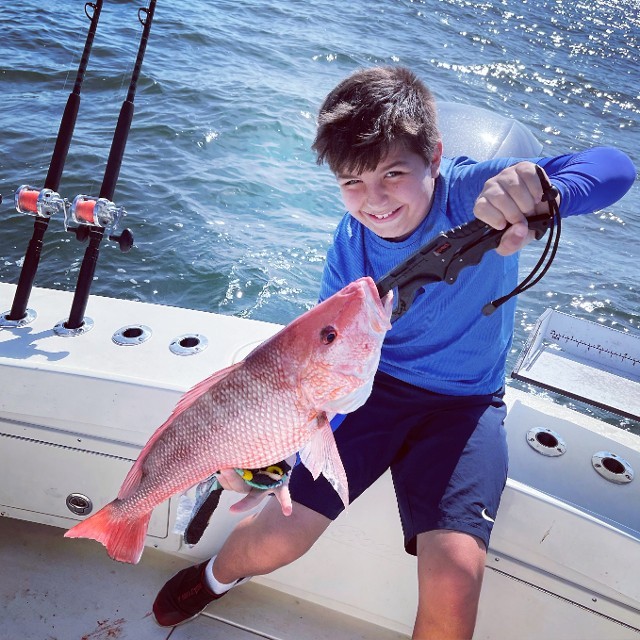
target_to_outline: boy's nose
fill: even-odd
[[[374,212],[380,213],[386,206],[388,202],[388,198],[386,192],[382,187],[370,186],[367,190],[367,206],[371,209],[375,210]]]

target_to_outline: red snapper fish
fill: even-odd
[[[172,496],[185,491],[223,469],[262,468],[300,452],[300,459],[316,480],[321,472],[348,506],[348,482],[329,422],[335,413],[349,413],[364,404],[371,390],[385,334],[391,326],[392,293],[381,301],[372,278],[364,277],[352,283],[299,317],[251,352],[244,360],[215,373],[195,386],[183,396],[168,419],[150,438],[126,477],[116,499],[66,532],[65,537],[95,539],[103,544],[112,559],[137,564],[143,552],[146,533],[153,508]]]

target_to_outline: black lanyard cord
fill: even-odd
[[[545,173],[540,166],[536,165],[536,172],[541,183],[543,191],[542,202],[548,202],[550,220],[549,235],[543,252],[535,266],[525,279],[514,288],[509,294],[492,301],[483,307],[482,311],[483,315],[490,315],[500,306],[513,297],[532,287],[540,281],[548,271],[556,255],[561,235],[561,218],[557,201],[558,189],[551,184]]]

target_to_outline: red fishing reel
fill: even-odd
[[[53,215],[66,211],[66,201],[56,192],[48,188],[38,189],[29,185],[23,185],[16,190],[14,198],[15,203],[15,207],[18,212],[48,219]]]
[[[128,252],[133,246],[133,235],[129,229],[124,229],[118,236],[113,233],[121,219],[127,214],[123,207],[118,207],[112,202],[105,198],[96,198],[85,195],[77,195],[70,206],[65,209],[65,230],[75,233],[79,241],[88,238],[91,227],[111,231],[109,239],[118,242],[121,251]]]

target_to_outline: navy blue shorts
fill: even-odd
[[[391,470],[408,553],[416,555],[416,536],[422,532],[444,529],[468,533],[481,539],[487,547],[507,475],[508,458],[504,421],[506,410],[501,393],[471,396],[453,396],[437,394],[401,381],[378,371],[369,400],[361,408],[346,416],[334,435],[349,481],[350,502],[354,501],[387,470]],[[291,475],[290,487],[292,499],[333,520],[341,513],[344,507],[336,492],[322,475],[315,482],[307,469],[300,463]]]

